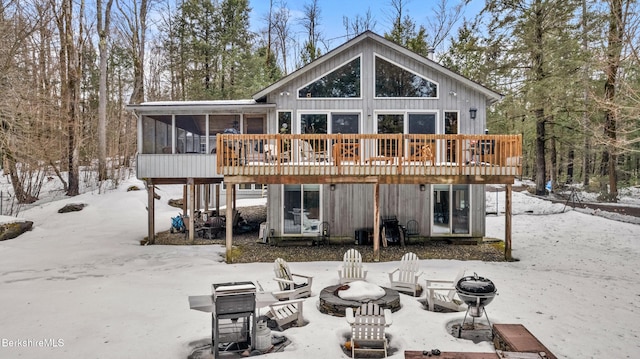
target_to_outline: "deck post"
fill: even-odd
[[[208,214],[209,209],[211,193],[211,184],[205,184],[204,187],[204,209]]]
[[[188,215],[188,185],[184,183],[183,188],[182,208],[183,213],[181,214],[184,216]]]
[[[220,217],[220,188],[221,184],[220,183],[216,183],[218,184],[215,184],[215,200],[216,212],[216,216]]]
[[[373,241],[374,261],[377,262],[380,260],[380,232],[379,227],[380,223],[379,208],[379,184],[377,181],[374,185],[374,206],[373,237]]]
[[[187,181],[188,185],[185,187],[188,187],[187,192],[189,217],[188,222],[188,226],[189,230],[188,233],[189,241],[194,244],[195,234],[195,186],[193,178],[188,178]]]
[[[512,252],[511,254],[512,246],[512,187],[511,183],[506,185],[505,202],[505,260],[510,261],[512,260]]]
[[[148,244],[155,244],[155,225],[154,221],[155,213],[154,203],[155,195],[155,189],[154,184],[147,180],[148,206],[147,204],[148,216]]]
[[[225,234],[226,254],[226,263],[228,264],[232,263],[231,253],[232,247],[233,225],[233,198],[235,195],[235,184],[227,183],[226,194],[226,222],[225,220],[226,228]]]

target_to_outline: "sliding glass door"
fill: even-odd
[[[469,234],[469,226],[470,222],[469,217],[470,198],[468,185],[433,185],[432,210],[432,234]]]
[[[320,208],[320,185],[316,184],[306,184],[302,185],[284,185],[284,206],[283,210],[284,226],[284,234],[312,234],[319,233],[321,220]]]

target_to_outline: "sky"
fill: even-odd
[[[144,188],[141,181],[132,178],[122,181],[116,189],[88,192],[72,198],[61,196],[56,200],[38,202],[15,217],[0,217],[0,222],[29,220],[34,222],[33,229],[17,238],[0,242],[0,358],[102,358],[185,358],[211,341],[211,318],[209,314],[189,309],[188,296],[211,294],[211,284],[235,281],[257,281],[267,291],[277,290],[272,263],[226,264],[223,260],[225,248],[220,245],[186,246],[142,246],[138,243],[147,234],[146,191],[126,191],[132,185]],[[616,213],[607,219],[590,210],[576,210],[519,192],[513,192],[513,256],[520,261],[507,263],[451,260],[420,260],[422,286],[427,278],[453,279],[461,268],[492,280],[499,293],[486,309],[492,323],[523,325],[559,358],[637,358],[640,348],[640,223],[627,223],[628,219]],[[280,359],[319,358],[348,358],[340,348],[351,332],[345,318],[329,316],[318,311],[318,295],[323,288],[338,284],[338,261],[289,262],[292,272],[313,275],[312,295],[304,301],[305,325],[271,333],[275,336],[285,335],[291,342],[282,352],[268,354],[265,358]],[[475,342],[452,335],[446,328],[462,321],[465,312],[441,313],[425,311],[424,299],[400,294],[401,309],[392,314],[393,324],[387,328],[391,358],[402,359],[404,351],[438,349],[442,351],[494,352],[491,341]],[[487,186],[487,207],[497,206],[499,215],[487,215],[487,237],[504,239],[504,193]],[[183,186],[159,186],[157,192],[163,200],[156,201],[156,225],[168,227],[176,209],[167,205],[167,198],[181,198]],[[367,263],[367,282],[388,287],[388,273],[398,266],[399,262]],[[624,191],[622,201],[629,205],[640,205],[640,188]],[[67,203],[87,203],[82,211],[63,214],[56,212]],[[45,184],[41,197],[60,192],[53,179]],[[264,199],[239,201],[239,207],[264,203]]]
[[[346,41],[345,36],[346,32],[343,23],[343,17],[348,17],[353,20],[358,15],[364,18],[369,8],[376,24],[373,31],[381,35],[390,30],[392,25],[391,20],[392,8],[390,4],[392,0],[357,0],[345,2],[344,0],[317,0],[320,8],[320,28],[330,48],[334,48]],[[433,10],[440,1],[412,0],[405,0],[406,12],[418,25],[426,25],[429,17],[433,15]],[[250,17],[250,22],[253,30],[257,31],[265,26],[265,19],[269,10],[269,0],[250,0],[250,6],[252,10]],[[299,35],[303,32],[298,20],[302,18],[305,4],[309,4],[311,0],[289,0],[286,2],[292,16],[291,23]],[[464,17],[471,18],[479,13],[484,4],[483,0],[473,0],[464,7]],[[447,0],[451,5],[460,4],[461,0]],[[279,0],[273,0],[276,5]],[[456,35],[454,30],[451,35]]]

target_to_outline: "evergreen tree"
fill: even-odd
[[[426,28],[421,25],[416,31],[416,25],[413,19],[404,13],[406,1],[404,0],[391,0],[391,6],[393,10],[392,20],[393,26],[390,32],[385,32],[384,37],[389,40],[394,42],[404,47],[425,57],[428,55],[429,51],[426,40]]]
[[[555,120],[558,112],[571,111],[578,107],[571,104],[579,96],[572,91],[577,91],[579,82],[580,56],[579,38],[574,20],[574,16],[579,5],[579,1],[570,0],[564,1],[543,0],[523,1],[492,0],[487,2],[485,9],[491,16],[489,34],[493,49],[499,49],[501,77],[506,81],[502,84],[508,92],[518,96],[511,96],[512,108],[520,107],[528,110],[524,113],[525,119],[533,118],[535,125],[535,170],[536,194],[544,194],[546,181],[557,174],[547,171],[547,141],[551,138],[551,134],[547,132],[549,123]],[[503,106],[510,105],[508,100]]]

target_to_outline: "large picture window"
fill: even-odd
[[[298,98],[359,98],[361,93],[361,74],[360,56],[340,67],[317,80],[300,89],[298,92]]]
[[[438,88],[437,84],[379,57],[375,57],[375,97],[386,97],[409,98],[413,97],[424,98],[433,98],[437,97]]]

